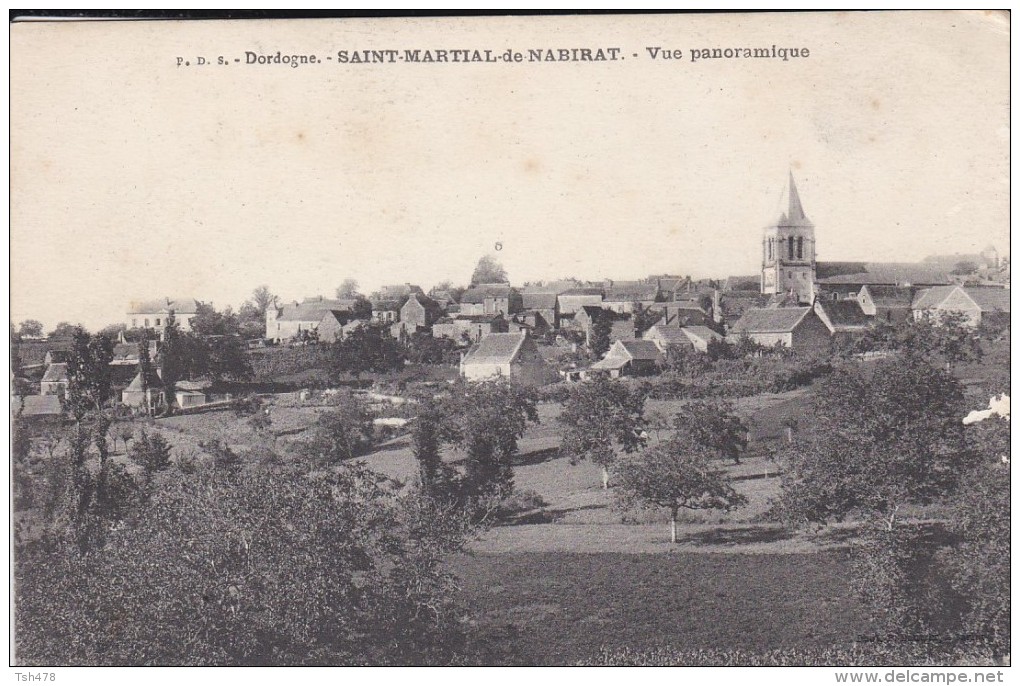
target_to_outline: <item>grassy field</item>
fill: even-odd
[[[450,565],[462,580],[462,596],[472,616],[472,637],[484,647],[488,661],[509,660],[518,664],[572,664],[595,655],[601,647],[643,650],[666,645],[688,649],[719,647],[759,651],[795,646],[838,644],[862,630],[854,603],[847,597],[843,553],[829,553],[775,555],[518,553],[480,554],[459,558]]]

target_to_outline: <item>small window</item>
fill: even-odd
[[[797,255],[798,259],[803,259],[803,237],[797,237]]]
[[[133,328],[137,328],[137,320],[136,318],[132,318],[131,323],[131,327]]]
[[[158,326],[162,325],[161,324],[161,321],[158,317],[155,321],[155,325]]]
[[[148,317],[147,319],[146,317],[144,320],[144,327],[147,328],[150,326]]]

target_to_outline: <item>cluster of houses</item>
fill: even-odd
[[[120,342],[114,346],[113,357],[110,363],[111,377],[116,385],[128,384],[120,393],[120,403],[139,413],[153,414],[165,405],[165,393],[157,366],[153,365],[147,378],[143,380],[139,365],[139,347],[137,343]],[[69,345],[57,344],[47,352],[41,365],[44,369],[39,384],[39,393],[14,398],[14,412],[20,412],[24,417],[56,420],[62,416],[62,404],[68,389],[68,367]],[[209,386],[208,382],[184,380],[176,384],[174,393],[177,406],[183,409],[198,407],[207,404],[210,397],[207,392]],[[150,360],[157,360],[159,341],[153,340],[148,342]],[[33,365],[27,365],[25,370],[30,372]]]
[[[677,275],[654,275],[635,281],[590,281],[566,280],[514,286],[508,283],[477,283],[466,289],[433,288],[429,293],[413,283],[386,286],[366,298],[327,299],[320,296],[287,303],[274,301],[265,312],[265,340],[274,343],[342,340],[363,326],[385,327],[396,340],[425,335],[449,340],[462,349],[460,371],[467,380],[503,376],[534,384],[601,374],[612,376],[653,373],[673,345],[705,352],[714,340],[734,342],[746,338],[764,346],[782,345],[792,350],[827,349],[834,334],[858,334],[879,323],[895,323],[956,313],[971,327],[995,319],[1008,321],[1010,310],[1010,264],[991,245],[979,254],[934,256],[918,263],[817,262],[814,224],[807,218],[791,173],[781,216],[762,231],[760,274],[719,280],[697,280]],[[190,296],[130,303],[125,326],[152,329],[161,335],[171,313],[182,330],[188,331],[201,303]],[[561,346],[591,345],[599,323],[609,330],[610,348],[603,358],[584,369],[557,370],[545,362],[538,341]],[[66,367],[54,350],[41,381],[40,395],[23,399],[24,411],[50,411],[66,383]],[[148,408],[160,401],[151,394],[160,386],[158,376],[143,380],[137,372],[121,397],[131,407]],[[176,391],[179,406],[190,407],[208,401],[202,387],[185,383]],[[116,348],[114,366],[137,369],[137,346],[123,343]]]

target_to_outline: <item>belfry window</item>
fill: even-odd
[[[803,237],[797,237],[797,258],[802,260],[803,256]]]
[[[791,237],[787,239],[788,241],[788,259],[794,259],[794,241],[792,237]]]

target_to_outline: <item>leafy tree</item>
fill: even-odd
[[[133,462],[141,466],[149,478],[158,472],[164,471],[171,466],[172,445],[159,433],[149,434],[143,430],[132,445],[129,455]]]
[[[506,271],[500,263],[491,255],[486,255],[479,260],[472,274],[471,281],[472,286],[485,283],[509,283]]]
[[[649,308],[644,308],[640,302],[633,302],[634,324],[636,335],[640,337],[649,329],[657,323],[662,318],[662,314]]]
[[[346,278],[336,290],[336,299],[351,299],[357,297],[359,295],[359,284],[354,278]]]
[[[890,357],[870,364],[844,365],[821,382],[814,411],[817,430],[803,434],[784,454],[789,466],[784,476],[783,501],[789,511],[808,520],[822,523],[856,513],[879,516],[890,531],[901,507],[909,503],[929,503],[952,489],[966,463],[961,419],[963,396],[959,383],[945,371],[930,365],[914,355]]]
[[[494,379],[487,381],[463,385],[455,393],[451,409],[459,418],[456,440],[468,454],[465,475],[465,488],[469,496],[507,496],[513,491],[513,460],[517,453],[519,440],[523,435],[529,422],[538,422],[536,400],[532,390],[508,380]]]
[[[212,336],[235,336],[239,334],[240,328],[237,317],[229,307],[221,312],[217,311],[210,303],[199,302],[196,309],[196,313],[190,322],[191,331],[196,335],[201,337]]]
[[[602,311],[595,318],[591,325],[591,333],[589,347],[593,356],[600,358],[606,354],[611,346],[611,338],[613,315],[607,311]]]
[[[710,368],[711,364],[709,356],[697,350],[691,345],[678,345],[674,344],[667,347],[665,358],[665,371],[680,377],[690,379],[700,377]]]
[[[67,322],[59,322],[49,335],[50,338],[68,338],[73,336],[76,328],[80,328]]]
[[[150,346],[148,337],[144,336],[137,344],[138,358],[138,372],[141,383],[143,396],[145,400],[147,414],[153,414],[156,408],[162,402],[153,402],[150,393],[153,387],[157,388],[157,396],[162,396],[164,391],[160,387],[162,383],[153,365],[150,355]]]
[[[454,350],[455,344],[451,339],[436,338],[427,332],[416,332],[410,336],[404,345],[406,352],[406,357],[409,362],[416,364],[425,364],[436,365],[445,363],[449,354]]]
[[[426,497],[446,501],[456,500],[459,495],[459,479],[454,469],[442,461],[442,444],[455,438],[455,431],[447,406],[431,397],[425,396],[419,398],[417,415],[411,423],[411,439],[412,451],[418,466],[418,473],[421,491]]]
[[[173,313],[170,313],[166,320],[162,343],[159,350],[159,363],[166,405],[166,413],[171,415],[176,399],[176,384],[184,378],[189,365],[186,345],[182,341],[182,334]]]
[[[276,300],[276,296],[272,294],[267,285],[262,285],[253,290],[250,302],[254,307],[254,312],[257,313],[260,320],[264,321],[265,314],[269,307]]]
[[[570,456],[572,465],[581,460],[589,460],[601,467],[603,488],[609,488],[609,472],[620,452],[631,453],[642,447],[643,413],[644,399],[639,393],[632,393],[624,384],[600,377],[573,388],[558,421],[566,427],[561,440],[560,452]]]
[[[733,346],[723,339],[713,339],[708,342],[706,354],[712,362],[722,359],[734,359],[740,356]]]
[[[703,446],[693,442],[682,436],[675,436],[670,440],[621,461],[617,471],[617,490],[619,503],[626,508],[640,505],[666,508],[670,512],[671,542],[676,543],[676,520],[681,509],[718,509],[728,511],[745,503],[746,499],[731,487],[725,474],[713,464],[713,455]]]
[[[173,472],[126,524],[111,531],[105,546],[88,556],[76,556],[47,540],[21,545],[15,557],[17,653],[21,664],[133,665],[221,665],[448,664],[462,659],[465,639],[445,558],[462,547],[465,530],[462,518],[422,502],[401,498],[386,480],[358,465],[345,465],[328,473],[292,475],[265,468],[231,471],[205,471],[183,477]]]
[[[238,336],[227,336],[209,340],[205,343],[207,364],[207,373],[215,380],[250,381],[254,375],[249,355],[242,339]]]
[[[950,530],[958,536],[961,543],[939,552],[938,562],[949,574],[951,586],[966,603],[963,614],[963,629],[966,634],[979,637],[988,643],[999,658],[1010,653],[1011,564],[1010,422],[1008,417],[991,416],[966,428],[969,443],[978,458],[974,466],[963,475],[958,492],[952,497],[950,515]]]
[[[731,403],[719,400],[705,400],[688,403],[674,418],[673,427],[675,432],[688,437],[692,441],[708,450],[709,454],[717,458],[733,460],[735,464],[740,464],[740,454],[746,449],[748,428],[734,411]]]
[[[18,329],[18,335],[22,337],[35,338],[41,337],[43,334],[43,327],[42,323],[36,320],[31,319],[20,322]]]
[[[335,465],[367,453],[374,443],[373,415],[365,403],[351,394],[338,394],[333,400],[334,408],[319,414],[313,432],[312,439],[302,446],[302,452],[314,465]]]
[[[362,326],[343,339],[332,343],[330,373],[331,381],[337,381],[343,373],[349,373],[355,376],[369,372],[383,373],[403,368],[404,360],[399,343],[380,327],[370,326]]]
[[[372,318],[373,307],[371,302],[365,297],[361,295],[356,295],[354,299],[355,301],[351,311],[351,319],[358,320],[368,320]]]

